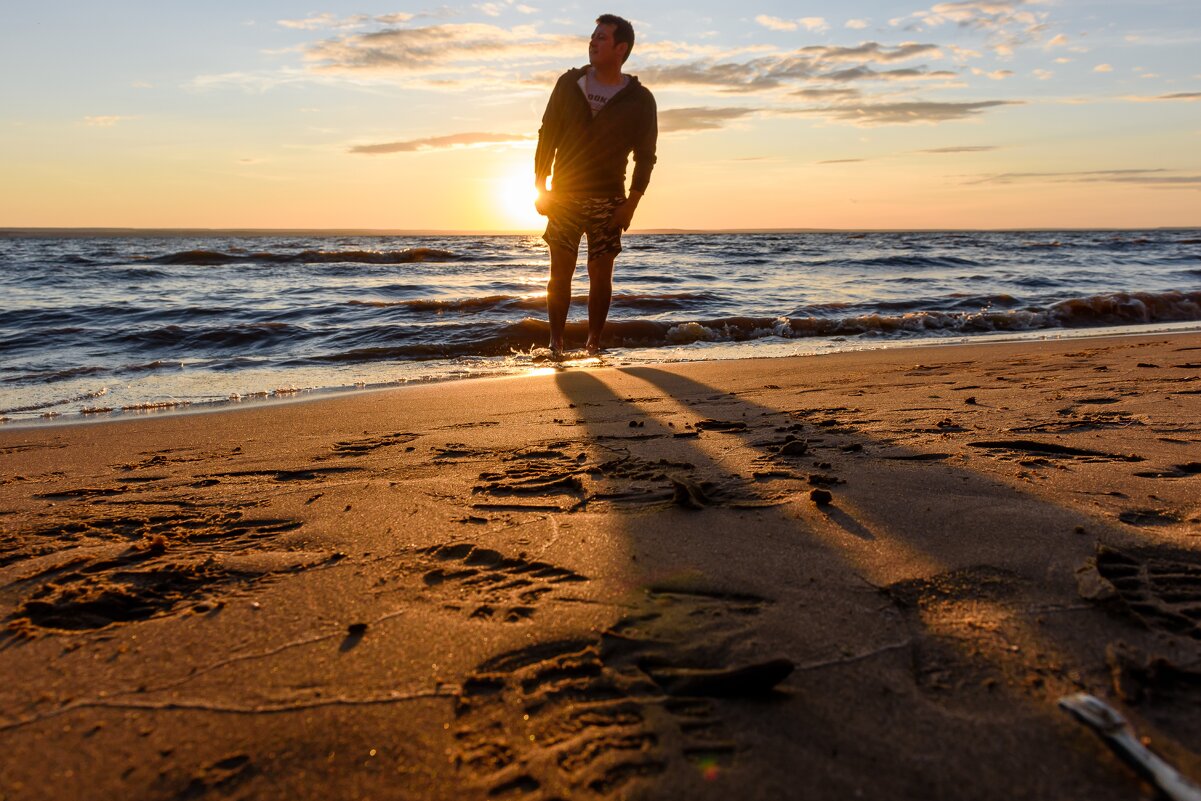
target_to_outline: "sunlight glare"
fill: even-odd
[[[496,180],[494,194],[497,204],[498,217],[503,220],[507,227],[523,230],[542,230],[545,225],[545,218],[538,214],[534,207],[537,192],[533,183],[532,168],[528,165],[522,165],[507,172]]]

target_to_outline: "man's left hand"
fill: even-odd
[[[608,226],[611,230],[619,228],[623,231],[628,230],[638,204],[628,199],[615,209],[609,221]]]

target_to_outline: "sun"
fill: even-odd
[[[505,226],[523,230],[536,230],[545,227],[545,218],[538,214],[534,207],[537,192],[534,186],[532,165],[524,165],[511,169],[496,179],[493,196],[497,205],[497,218],[503,220]]]

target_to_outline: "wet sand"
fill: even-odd
[[[926,348],[806,358],[582,370],[398,389],[270,407],[68,426],[0,430],[0,798],[701,798],[1131,799],[1147,789],[1091,732],[1055,707],[1061,695],[1088,690],[1120,708],[1158,752],[1196,779],[1201,765],[1201,334]]]

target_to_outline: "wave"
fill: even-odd
[[[295,342],[305,339],[306,332],[302,327],[282,322],[259,322],[222,326],[191,326],[169,325],[151,329],[128,331],[114,336],[111,340],[136,348],[181,349],[192,354],[194,349],[205,348],[263,346],[269,344]],[[158,361],[152,361],[145,369],[149,370],[158,369],[164,365]]]
[[[0,415],[44,410],[63,405],[89,400],[103,396],[108,393],[108,387],[103,387],[96,390],[85,392],[71,397],[55,399],[40,403],[0,409]]]
[[[457,253],[435,248],[420,247],[397,251],[377,251],[359,250],[339,251],[307,250],[297,253],[268,252],[236,253],[206,250],[189,250],[146,259],[145,263],[165,265],[190,265],[199,266],[247,263],[324,264],[339,263],[380,264],[397,264],[454,261],[461,258]]]
[[[978,266],[982,266],[981,262],[971,259],[953,256],[927,256],[905,255],[893,255],[858,259],[832,259],[803,263],[807,266],[832,265],[841,265],[861,267],[904,267],[908,268]]]
[[[440,314],[454,312],[481,312],[503,310],[517,310],[534,311],[544,309],[546,305],[546,295],[492,295],[488,296],[449,299],[420,299],[391,301],[369,300],[350,300],[347,305],[381,308],[405,308],[413,311]],[[629,309],[643,311],[658,312],[694,308],[698,305],[719,299],[714,293],[615,293],[612,297],[612,310]],[[586,304],[588,295],[573,295],[572,303]]]
[[[15,375],[3,378],[1,382],[15,384],[34,383],[49,384],[108,372],[107,368],[99,366],[82,366],[58,369],[22,371]]]
[[[761,339],[849,336],[907,336],[927,334],[954,335],[1189,321],[1201,321],[1201,292],[1129,293],[1122,292],[1064,300],[1042,308],[967,311],[918,311],[899,314],[867,313],[843,317],[769,317],[737,316],[693,321],[617,320],[608,322],[604,344],[608,347],[633,348],[678,346],[701,342],[737,342]],[[528,318],[516,323],[483,327],[474,331],[471,340],[368,346],[291,361],[290,364],[390,360],[413,360],[503,356],[544,344],[548,334],[546,321]],[[568,324],[568,338],[584,338],[586,322]]]
[[[500,295],[456,301],[400,301],[423,311],[453,310],[458,313],[437,322],[397,323],[383,318],[354,325],[306,325],[283,322],[260,322],[225,325],[175,325],[107,332],[79,329],[89,340],[102,339],[119,344],[149,358],[109,369],[115,375],[181,370],[180,356],[223,360],[253,357],[260,366],[502,356],[543,344],[547,338],[542,298]],[[1171,292],[1157,293],[1111,293],[1068,299],[1044,306],[1019,306],[1016,298],[1002,294],[958,298],[949,307],[930,297],[920,309],[906,303],[847,306],[836,304],[796,309],[786,315],[745,315],[689,318],[669,313],[653,318],[611,319],[606,329],[605,345],[623,348],[665,347],[701,342],[737,342],[768,338],[945,335],[1201,320],[1201,292]],[[534,313],[521,319],[488,319],[462,314],[480,309],[505,308],[504,304],[523,304]],[[688,302],[692,295],[626,295],[625,301],[648,304],[653,311],[663,311],[663,303]],[[40,378],[47,383],[84,374],[66,370]],[[582,321],[568,328],[570,336],[585,336],[587,326]]]

